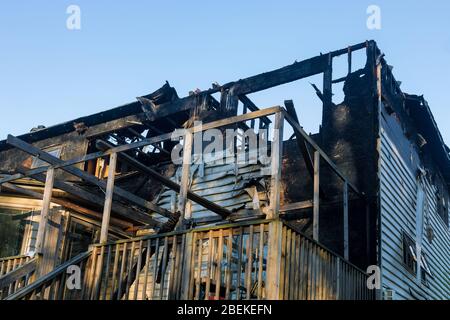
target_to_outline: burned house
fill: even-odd
[[[324,54],[269,72],[195,92],[182,99],[168,82],[162,88],[127,105],[50,127],[39,127],[19,137],[10,136],[0,143],[0,298],[11,300],[156,300],[161,299],[234,300],[283,299],[299,300],[450,299],[450,242],[449,219],[450,151],[443,140],[424,97],[403,93],[381,51],[373,40]],[[312,85],[323,106],[320,131],[311,135],[302,129],[293,101],[287,100],[274,107],[256,106],[248,95],[316,75],[323,75],[323,87]],[[333,75],[333,62],[337,57],[348,57],[348,73],[337,80]],[[365,52],[366,64],[356,71],[352,65],[352,56],[357,52]],[[344,101],[334,101],[333,89],[343,83]]]

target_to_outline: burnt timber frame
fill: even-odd
[[[277,70],[227,84],[178,100],[156,106],[154,114],[146,114],[147,122],[182,111],[192,110],[198,106],[199,97],[211,97],[212,93],[222,92],[220,107],[231,115],[236,111],[238,100],[244,103],[244,108],[253,111],[240,116],[231,116],[224,119],[204,124],[200,127],[187,128],[184,138],[186,150],[191,151],[192,135],[197,132],[252,120],[259,119],[266,125],[270,124],[269,116],[275,115],[275,132],[272,144],[272,170],[270,204],[272,208],[267,216],[269,223],[271,250],[269,260],[272,270],[277,270],[281,253],[280,233],[282,226],[278,219],[281,212],[289,212],[289,208],[280,208],[280,192],[281,162],[283,138],[283,126],[286,120],[293,128],[309,172],[314,180],[314,200],[296,205],[306,207],[312,206],[314,214],[314,240],[319,242],[319,203],[323,195],[320,190],[319,168],[322,161],[330,167],[344,183],[343,198],[344,224],[344,258],[349,259],[348,196],[349,189],[364,200],[365,196],[352,184],[311,137],[300,127],[297,115],[292,112],[293,106],[286,105],[288,112],[282,106],[259,110],[246,95],[310,76],[323,73],[323,93],[321,94],[324,108],[329,108],[332,104],[332,84],[344,81],[346,77],[336,80],[332,80],[332,58],[347,53],[349,57],[349,74],[351,70],[351,55],[352,51],[370,47],[368,42],[306,60],[294,64]],[[143,209],[158,213],[166,217],[173,218],[179,213],[182,217],[180,228],[186,228],[192,218],[186,210],[186,201],[191,200],[218,214],[222,218],[229,217],[232,213],[191,192],[188,185],[191,152],[185,152],[183,162],[182,181],[180,185],[158,174],[125,152],[166,141],[172,137],[171,132],[154,137],[145,138],[140,141],[117,146],[112,146],[100,140],[96,141],[102,151],[65,161],[58,159],[18,138],[9,135],[7,143],[47,162],[50,166],[21,172],[0,180],[0,186],[25,177],[29,177],[45,183],[43,217],[52,199],[53,186],[99,205],[99,197],[89,194],[80,188],[52,179],[55,169],[61,169],[107,191],[104,201],[100,242],[106,244],[112,211],[134,219],[133,215],[146,224],[163,227],[148,215],[133,209],[129,213],[117,212],[121,205],[113,200],[115,195]],[[153,203],[138,197],[114,185],[114,170],[118,158],[124,159],[141,172],[148,174],[154,179],[180,194],[177,212],[171,212],[161,208]],[[106,182],[72,166],[75,164],[104,157],[110,157],[110,174]],[[273,271],[267,278],[273,299],[279,297],[280,280]],[[308,151],[308,147],[314,151],[314,161]],[[128,123],[123,126],[130,130],[132,126]],[[186,241],[188,245],[192,240],[188,235]],[[186,259],[190,258],[188,251]]]
[[[284,121],[288,122],[293,128],[315,152],[315,163],[321,159],[344,181],[344,185],[360,196],[364,196],[352,183],[348,181],[326,154],[288,113],[283,107],[273,107],[204,124],[200,126],[196,126],[186,130],[186,136],[203,131],[272,115],[276,115],[275,138],[273,144],[272,174],[271,213],[269,219],[278,218],[280,212],[279,201],[280,195],[279,184],[281,172],[280,167],[280,161],[282,146],[282,130]],[[153,169],[147,168],[123,152],[168,139],[168,134],[163,135],[134,143],[113,147],[108,150],[91,154],[81,158],[64,161],[58,159],[12,136],[8,136],[8,142],[26,152],[41,157],[53,165],[39,169],[35,169],[1,180],[0,184],[8,183],[23,177],[30,177],[43,181],[44,177],[39,172],[51,172],[58,168],[64,169],[100,186],[106,186],[107,194],[105,202],[102,227],[102,241],[105,241],[107,235],[106,231],[109,227],[109,216],[112,209],[112,194],[114,193],[113,174],[106,183],[78,169],[67,169],[74,164],[85,161],[85,159],[94,159],[106,156],[115,157],[124,157],[138,169],[147,174]],[[183,197],[203,205],[209,201],[197,196],[188,190],[186,179],[180,186],[166,178],[160,181],[173,190],[185,193]],[[317,178],[314,188],[314,198],[312,202],[314,209],[315,225],[314,240],[318,241],[319,187],[319,182]],[[73,192],[70,188],[76,188],[71,185],[69,189],[65,188],[63,182],[55,181],[55,186],[69,192]],[[183,166],[183,176],[189,175],[190,165]],[[185,220],[190,220],[191,216],[186,216],[186,210],[179,210]],[[348,191],[345,196],[344,203],[348,203]],[[104,141],[103,147],[109,147]],[[318,172],[315,172],[315,177],[318,178]],[[215,206],[207,209],[217,209]],[[183,160],[190,162],[187,157]],[[46,190],[50,188],[46,183]],[[348,206],[344,210],[348,213]],[[343,238],[348,239],[348,234]],[[98,145],[102,145],[100,140]],[[348,232],[348,227],[344,229]]]

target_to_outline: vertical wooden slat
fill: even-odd
[[[91,254],[89,258],[87,260],[85,264],[84,274],[83,279],[82,288],[80,296],[80,299],[83,300],[87,298],[86,291],[87,288],[89,283],[89,270],[93,255]],[[63,291],[65,291],[64,289]]]
[[[305,269],[304,264],[305,257],[304,254],[305,250],[304,249],[304,241],[300,235],[297,235],[298,241],[299,251],[297,267],[298,265],[298,272],[295,274],[298,274],[297,283],[297,287],[298,285],[296,296],[296,300],[300,300],[304,299],[303,294],[303,281]]]
[[[200,237],[199,242],[199,249],[197,255],[197,273],[195,295],[195,300],[200,300],[201,282],[202,281],[201,276],[202,259],[203,251],[203,237]],[[195,268],[194,270],[191,272],[194,272]]]
[[[233,229],[231,228],[227,231],[229,231],[227,244],[226,265],[227,263],[226,274],[226,290],[225,297],[226,301],[231,299],[231,294],[232,274],[232,263],[233,243]]]
[[[263,278],[264,248],[264,230],[265,224],[261,224],[260,227],[259,236],[259,251],[258,272],[258,299],[261,300],[263,299]]]
[[[150,294],[151,300],[154,300],[155,298],[156,281],[158,269],[159,251],[160,251],[159,246],[159,238],[158,238],[156,239],[155,240],[156,244],[155,245],[154,264],[153,265],[152,284]]]
[[[54,296],[56,283],[57,278],[55,277],[51,282],[49,288],[47,299],[48,300],[54,300]]]
[[[222,267],[223,251],[223,235],[224,237],[223,229],[220,229],[219,234],[218,244],[217,257],[217,266],[215,284],[216,289],[215,294],[215,300],[220,300],[221,278]]]
[[[213,245],[212,230],[209,231],[208,244],[208,249],[206,277],[205,292],[205,300],[209,299],[211,283],[211,278],[212,258],[212,249]]]
[[[343,221],[344,227],[344,258],[349,261],[349,220],[348,213],[349,215],[348,200],[348,185],[347,181],[344,182],[343,197],[344,210],[343,214],[344,222]]]
[[[150,265],[151,251],[151,239],[147,240],[147,250],[145,262],[145,267],[144,280],[142,294],[142,300],[146,300],[147,295],[148,277]]]
[[[115,287],[116,280],[116,276],[118,269],[119,258],[120,252],[120,244],[116,244],[115,254],[114,261],[112,277],[111,288],[110,296],[110,300],[113,300],[114,298],[114,294],[116,286]]]
[[[307,282],[306,295],[305,300],[312,300],[313,280],[313,267],[314,259],[312,250],[313,246],[312,242],[308,241],[307,244]]]
[[[172,260],[170,272],[170,278],[168,299],[171,300],[177,299],[175,297],[175,290],[177,274],[177,264],[178,250],[177,235],[174,235],[172,239]]]
[[[291,269],[290,270],[291,246],[291,242],[292,230],[286,228],[286,250],[283,256],[284,258],[285,264],[284,262],[285,267],[284,274],[284,294],[283,299],[285,300],[289,300],[290,275]]]
[[[191,284],[192,284],[191,280],[192,268],[191,270],[192,265],[192,261],[194,253],[193,252],[195,245],[194,237],[196,233],[190,232],[186,234],[186,238],[184,250],[183,265],[183,271],[181,289],[181,300],[187,300],[192,299],[192,289]]]
[[[324,250],[319,247],[318,248],[318,276],[319,274],[318,283],[318,298],[319,300],[323,300],[323,298],[324,290],[323,292],[324,286],[324,268],[323,251]]]
[[[287,229],[284,225],[282,228],[281,241],[280,263],[280,276],[279,274],[280,280],[280,299],[284,299],[284,289],[287,284],[286,283],[286,277],[285,279],[286,271],[286,254],[287,234]]]
[[[106,300],[106,297],[108,288],[108,284],[110,269],[111,258],[112,252],[112,245],[108,245],[110,246],[107,246],[108,250],[106,264],[105,277],[103,292],[102,300]]]
[[[336,300],[340,300],[341,298],[341,267],[340,258],[338,257],[336,257]]]
[[[183,234],[180,248],[178,257],[177,270],[178,268],[177,275],[176,288],[175,290],[176,294],[176,298],[177,300],[181,298],[182,294],[181,290],[182,280],[183,272],[182,274],[183,268],[183,264],[185,253],[186,253],[184,249],[185,248],[186,240],[186,234]]]
[[[100,251],[100,255],[97,261],[97,266],[94,274],[95,276],[94,286],[91,300],[97,300],[99,297],[100,285],[102,276],[103,268],[104,255],[105,251],[105,246],[101,246]]]
[[[131,274],[133,266],[136,243],[134,240],[132,243],[130,252],[129,257],[129,261],[127,275],[127,279],[125,291],[125,296],[127,300],[130,298],[130,294],[131,280]]]
[[[315,294],[316,290],[316,265],[317,261],[316,254],[316,247],[315,243],[311,243],[310,252],[311,250],[311,271],[310,276],[311,280],[311,284],[310,300],[315,300],[316,296]]]
[[[188,279],[187,292],[187,297],[188,301],[193,299],[195,284],[194,280],[195,272],[195,265],[197,248],[198,244],[197,241],[199,236],[198,233],[193,233],[193,238],[192,243],[190,246],[191,253],[187,262],[189,265],[189,272],[185,273]]]
[[[282,288],[280,279],[281,271],[282,271],[281,264],[283,260],[281,252],[282,250],[282,238],[283,226],[281,221],[277,220],[269,223],[269,238],[268,243],[269,249],[267,277],[267,289],[268,299],[273,300],[280,300],[282,295]]]
[[[198,246],[197,240],[198,242],[198,233],[195,232],[193,236],[192,244],[191,249],[191,254],[189,264],[190,265],[189,272],[188,277],[189,275],[189,283],[188,300],[192,300],[194,295],[194,288],[195,282],[194,284],[195,268],[195,264],[196,254]]]
[[[237,290],[237,300],[241,300],[241,287],[242,267],[243,247],[243,239],[244,237],[243,232],[243,228],[241,227],[239,228],[238,237],[238,257],[237,276],[236,286]]]
[[[251,225],[248,239],[247,254],[247,263],[246,280],[246,284],[247,300],[251,300],[252,280],[253,256],[253,245],[254,227],[255,226]]]
[[[169,238],[166,236],[164,240],[164,248],[162,261],[162,265],[160,289],[160,299],[163,300],[164,298],[165,281],[166,277],[167,262],[168,258],[169,246]]]
[[[123,249],[122,256],[121,266],[119,274],[118,283],[118,293],[116,298],[117,300],[121,300],[122,294],[122,289],[123,276],[125,272],[126,261],[127,253],[127,245],[126,241],[123,245]]]
[[[291,256],[290,277],[290,285],[289,298],[292,300],[296,300],[297,277],[298,273],[297,265],[298,257],[298,252],[297,237],[295,232],[292,233],[291,242],[292,242],[291,249],[292,258]]]
[[[98,248],[94,246],[91,259],[91,264],[89,272],[88,285],[86,291],[86,295],[87,299],[92,299],[91,294],[93,293],[93,289],[94,285],[96,268],[97,268]]]
[[[144,240],[140,240],[138,250],[138,257],[136,274],[135,279],[135,286],[134,291],[133,300],[137,300],[138,296],[140,282],[140,278],[142,262],[143,241]]]
[[[319,220],[320,202],[319,204],[320,198],[320,154],[317,150],[314,153],[314,193],[313,206],[314,204],[313,211],[313,238],[315,241],[319,241]]]
[[[326,298],[327,300],[331,300],[333,299],[332,295],[333,289],[333,279],[332,275],[333,265],[333,255],[328,253],[327,256],[327,294]]]

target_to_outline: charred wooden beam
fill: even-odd
[[[59,180],[55,179],[54,183],[54,187],[58,189],[62,190],[98,207],[103,207],[104,203],[104,199],[103,198],[92,193],[86,191],[78,187]],[[159,223],[154,220],[153,218],[148,215],[134,209],[128,207],[114,201],[112,208],[113,212],[125,218],[136,222],[140,224],[145,224],[155,226],[159,226]],[[45,183],[45,175],[41,174],[37,174],[32,176],[32,178],[38,181]],[[19,172],[23,170],[25,173],[25,169],[19,168],[18,169]]]
[[[298,80],[324,72],[327,68],[328,64],[328,57],[326,56],[317,56],[313,58],[301,61],[285,67],[269,72],[264,73],[225,85],[224,87],[233,87],[233,93],[239,96],[249,94]]]
[[[9,135],[7,140],[9,144],[31,155],[38,157],[42,160],[52,165],[64,164],[64,161],[53,156],[52,155],[17,138]],[[154,204],[118,187],[114,187],[114,194],[136,205],[170,218],[173,214],[169,211]],[[101,180],[96,177],[73,166],[68,166],[66,167],[62,167],[61,169],[71,174],[103,189],[106,189],[107,185],[105,181]]]
[[[99,219],[100,221],[102,217],[100,213],[94,211],[81,206],[69,201],[58,198],[52,197],[51,202],[59,205],[63,207],[74,211],[91,218],[97,221],[96,225],[100,227]],[[43,194],[35,191],[29,190],[15,185],[13,184],[7,183],[2,186],[5,190],[26,196],[35,199],[42,200]],[[124,221],[113,218],[111,218],[111,223],[115,225],[110,227],[112,231],[123,236],[127,234],[120,229],[130,228],[133,224],[124,222]]]
[[[153,179],[159,182],[168,188],[178,193],[179,193],[181,189],[180,185],[171,180],[152,169],[144,165],[134,158],[124,153],[120,153],[118,157],[127,162],[138,170],[149,175]],[[198,195],[188,190],[187,193],[187,198],[199,204],[209,210],[219,215],[224,219],[231,215],[232,212]],[[106,142],[98,139],[97,143],[97,147],[101,150],[106,150],[111,148],[112,146]]]
[[[254,103],[254,102],[245,95],[241,95],[240,94],[239,99],[244,105],[247,108],[251,111],[254,112],[260,110]],[[269,125],[272,121],[267,117],[262,117],[261,120],[264,124]]]
[[[128,131],[134,135],[141,140],[141,141],[147,139],[143,136],[138,132],[131,128],[129,128]],[[161,147],[157,142],[156,144],[152,144],[152,146],[159,150],[163,153],[170,155],[170,152]]]

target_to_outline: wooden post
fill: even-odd
[[[184,253],[182,268],[181,291],[181,300],[188,300],[189,298],[191,286],[191,272],[194,272],[191,268],[191,262],[193,251],[194,245],[195,245],[193,233],[188,231],[185,236],[185,245],[183,249]]]
[[[319,190],[320,180],[320,153],[317,151],[315,151],[314,156],[314,195],[313,206],[314,204],[313,211],[313,238],[315,241],[319,241],[319,214],[320,202],[319,204],[320,198]]]
[[[189,187],[189,181],[192,156],[193,140],[193,135],[191,131],[187,131],[185,135],[183,151],[183,155],[182,174],[180,186],[180,192],[178,202],[178,210],[181,214],[181,222],[191,219],[191,215],[186,211],[187,196]]]
[[[343,196],[343,202],[344,208],[343,216],[344,242],[344,257],[348,262],[349,258],[349,221],[348,212],[349,214],[348,205],[348,185],[347,181],[344,181]]]
[[[115,176],[117,164],[117,153],[112,153],[110,156],[107,185],[105,198],[105,202],[104,206],[102,224],[100,238],[100,243],[105,244],[108,239],[108,233],[112,206],[114,191]]]
[[[284,275],[281,274],[282,245],[283,241],[282,236],[283,224],[279,219],[269,223],[268,253],[267,272],[266,278],[267,278],[266,294],[268,300],[281,300],[282,296],[282,289],[280,285],[281,279]]]
[[[336,260],[336,300],[340,300],[341,298],[341,293],[340,295],[341,287],[341,280],[340,282],[341,274],[341,261],[339,257],[337,257]]]
[[[47,172],[46,177],[45,187],[44,191],[42,208],[40,217],[40,221],[37,235],[36,246],[36,251],[38,254],[42,254],[46,228],[49,214],[51,207],[51,201],[53,189],[54,179],[54,173],[55,173],[54,169],[50,167]]]
[[[352,71],[352,50],[350,46],[348,49],[348,73],[349,75]]]
[[[284,120],[284,113],[280,112],[275,115],[274,134],[272,145],[271,166],[271,181],[270,206],[270,211],[268,219],[274,219],[279,216],[280,202],[281,176],[281,172],[283,149],[283,142]]]
[[[330,53],[327,58],[328,58],[328,64],[327,68],[324,72],[323,76],[323,98],[324,96],[323,104],[324,109],[329,108],[332,106],[332,75],[333,71],[332,66],[332,57]]]

